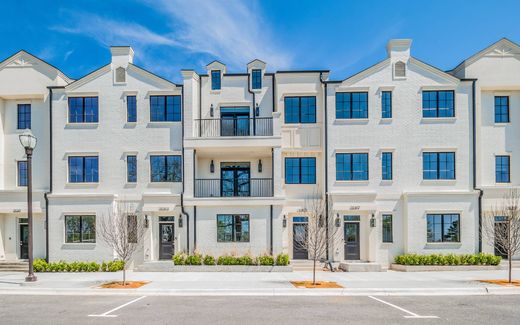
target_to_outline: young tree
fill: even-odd
[[[126,270],[132,259],[134,254],[142,244],[145,232],[144,222],[143,218],[139,218],[138,214],[126,203],[120,201],[115,205],[114,209],[101,219],[101,225],[99,229],[99,235],[115,253],[120,260],[124,262],[123,271],[123,286],[126,286]]]
[[[328,248],[340,239],[339,227],[335,227],[334,214],[332,210],[332,200],[330,199],[327,206],[326,200],[322,197],[316,195],[305,200],[308,220],[306,231],[298,232],[294,234],[293,242],[296,247],[302,249],[307,250],[309,257],[313,262],[313,285],[316,285],[316,266],[319,261],[326,256]]]
[[[512,257],[520,252],[520,192],[516,189],[510,189],[503,197],[500,203],[493,207],[491,211],[483,218],[482,227],[482,231],[489,245],[494,247],[501,254],[507,256],[508,260],[508,282],[512,283]]]

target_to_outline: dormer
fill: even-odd
[[[392,65],[393,79],[406,79],[407,71],[407,67],[410,57],[410,52],[412,40],[410,39],[393,39],[388,42],[387,47],[387,53]]]
[[[226,73],[226,66],[222,63],[216,60],[206,66],[210,82],[210,86],[212,91],[220,91],[221,89],[222,76]]]
[[[266,64],[265,62],[258,59],[255,59],[247,64],[247,69],[248,73],[250,76],[249,81],[250,79],[250,83],[249,87],[254,91],[261,91],[261,90],[263,86],[263,79],[265,72],[266,68]]]
[[[114,84],[126,84],[126,71],[129,64],[133,63],[134,51],[130,46],[111,46],[110,49],[112,57],[111,63],[114,77]]]

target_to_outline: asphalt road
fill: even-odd
[[[0,296],[0,324],[195,324],[347,324],[495,324],[520,324],[520,296],[451,296],[369,297],[365,296],[353,297],[254,297],[250,296],[244,297],[223,296],[219,297],[125,296],[8,296]]]

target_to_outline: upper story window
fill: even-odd
[[[495,165],[496,183],[509,183],[510,181],[510,156],[505,155],[507,156],[495,156]]]
[[[427,214],[427,242],[460,242],[460,214]]]
[[[18,186],[23,187],[28,185],[28,176],[27,161],[18,161],[17,164],[18,184]]]
[[[381,99],[382,113],[382,118],[392,118],[392,92],[390,91],[384,91],[383,90]]]
[[[285,184],[316,184],[316,158],[312,157],[306,158],[285,158]]]
[[[96,243],[96,233],[95,216],[91,215],[84,216],[76,215],[72,216],[68,215],[65,218],[65,234],[66,232],[65,241],[67,243]]]
[[[383,152],[382,155],[382,180],[391,180],[393,179],[392,170],[393,161],[392,160],[393,157],[392,152]]]
[[[368,162],[368,153],[337,153],[336,156],[336,180],[341,181],[359,181],[368,180],[369,175]]]
[[[423,152],[423,180],[451,180],[455,179],[455,152]]]
[[[69,183],[97,183],[99,180],[99,165],[97,156],[72,156],[68,158],[69,178]]]
[[[454,103],[454,91],[450,90],[450,91],[422,91],[423,115],[424,118],[438,118],[453,117],[455,116]]]
[[[336,119],[363,119],[368,118],[368,92],[343,92],[345,93],[337,92],[336,95]]]
[[[406,77],[406,65],[403,61],[399,61],[394,64],[394,76],[397,77],[403,78]]]
[[[137,156],[133,155],[129,155],[128,157],[127,155],[127,182],[129,183],[133,183],[137,182]]]
[[[253,69],[252,72],[252,89],[261,89],[262,87],[262,71],[259,69]]]
[[[137,120],[137,109],[136,96],[127,96],[127,122],[136,122]]]
[[[150,119],[152,122],[177,121],[181,121],[181,96],[176,95],[176,96],[169,95],[167,96],[150,96],[150,108],[151,110]]]
[[[495,96],[494,100],[495,110],[495,123],[506,123],[510,122],[509,109],[509,97],[507,96]]]
[[[69,123],[98,123],[98,97],[68,97],[69,113]]]
[[[150,157],[151,169],[151,182],[182,182],[181,156],[177,155],[153,155]]]
[[[306,96],[302,97],[284,97],[284,107],[285,123],[289,124],[292,123],[316,123],[316,96]]]
[[[242,215],[217,215],[217,242],[249,242],[250,238],[249,215],[244,214]]]
[[[219,70],[212,70],[211,73],[211,89],[214,90],[220,90],[221,88],[221,71]]]
[[[30,129],[31,127],[31,105],[29,104],[18,104],[17,107],[17,128],[20,129]]]

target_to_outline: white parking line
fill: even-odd
[[[402,311],[408,314],[407,316],[402,316],[405,318],[440,318],[437,316],[423,316],[416,314],[401,307],[395,305],[391,303],[385,301],[381,299],[377,298],[373,296],[367,296],[372,299],[380,302],[397,309]]]
[[[109,314],[122,308],[138,301],[144,298],[146,298],[146,296],[142,296],[124,304],[117,307],[106,312],[102,314],[97,315],[95,314],[87,315],[90,317],[116,317],[119,315],[109,315]]]

